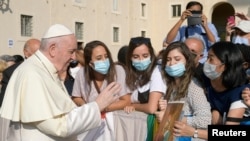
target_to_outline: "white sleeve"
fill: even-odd
[[[247,108],[247,107],[242,100],[237,100],[239,101],[236,101],[232,103],[231,102],[230,110],[240,108]]]
[[[156,91],[159,92],[163,93],[165,95],[167,87],[162,77],[160,70],[161,69],[159,65],[157,65],[154,70],[151,76],[150,85],[150,92]]]
[[[79,107],[74,108],[73,110],[68,113],[64,115],[62,115],[49,119],[43,121],[36,124],[37,128],[39,129],[46,134],[49,134],[54,136],[63,137],[68,137],[68,136],[80,134],[89,130],[90,129],[97,127],[101,124],[101,117],[100,113],[99,108],[96,102],[90,102],[92,103],[85,104]]]

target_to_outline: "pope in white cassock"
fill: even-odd
[[[4,141],[75,141],[78,134],[87,133],[87,131],[100,125],[101,121],[101,116],[100,112],[111,103],[118,99],[118,95],[115,94],[121,89],[119,84],[115,83],[111,83],[98,97],[95,101],[84,105],[80,107],[76,106],[69,96],[57,73],[59,71],[68,66],[70,62],[75,58],[75,51],[77,47],[77,42],[74,34],[66,27],[60,24],[56,24],[51,26],[45,34],[41,41],[41,47],[34,55],[30,57],[16,69],[11,78],[7,87],[0,113],[0,117],[10,121],[9,127],[5,129],[7,133],[6,139],[1,139]]]

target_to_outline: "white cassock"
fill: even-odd
[[[101,117],[99,108],[96,102],[92,102],[79,107],[76,106],[69,96],[64,86],[60,81],[56,72],[56,70],[52,63],[38,50],[34,55],[30,57],[17,68],[13,74],[8,84],[3,102],[0,113],[0,117],[6,119],[10,120],[8,131],[1,131],[0,133],[7,133],[7,137],[3,141],[21,141],[19,140],[28,141],[75,141],[77,135],[87,133],[87,131],[101,125]]]

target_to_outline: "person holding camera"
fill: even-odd
[[[186,5],[186,9],[182,14],[180,18],[177,22],[168,33],[163,43],[165,46],[175,41],[183,41],[190,36],[196,35],[201,36],[205,43],[205,46],[204,55],[202,59],[200,59],[200,62],[203,63],[206,61],[207,57],[207,52],[210,46],[214,43],[220,40],[219,36],[218,35],[217,30],[213,24],[208,22],[206,17],[202,12],[203,8],[202,4],[196,1],[191,1]],[[188,25],[183,25],[182,27],[183,22],[187,19]]]
[[[235,17],[233,16],[229,16],[232,17],[230,21],[230,18],[228,19],[226,27],[226,35],[225,39],[226,41],[230,41],[236,44],[236,43],[241,44],[250,45],[250,20],[247,20],[247,16],[246,15],[244,19],[244,15],[236,16],[240,18],[240,21],[237,23],[235,23]],[[238,13],[234,14],[237,15],[237,14]]]

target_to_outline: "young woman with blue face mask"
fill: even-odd
[[[131,100],[133,104],[125,108],[125,111],[129,113],[133,111],[134,110],[141,111],[146,113],[153,114],[157,109],[157,104],[158,100],[162,97],[165,92],[165,86],[161,86],[160,82],[158,86],[155,86],[155,82],[156,84],[158,79],[162,80],[158,67],[156,67],[156,58],[153,47],[152,46],[149,38],[139,37],[133,37],[135,38],[131,38],[126,58],[127,64],[128,69],[127,80],[126,82],[129,88],[133,91],[131,96]]]
[[[247,106],[242,102],[241,95],[246,103],[246,104],[250,103],[248,98],[246,98],[250,93],[244,91],[243,89],[249,89],[250,87],[247,80],[245,71],[243,66],[244,60],[241,52],[233,43],[220,41],[212,45],[208,53],[208,60],[205,62],[203,70],[205,75],[210,79],[210,86],[207,87],[207,95],[209,102],[211,106],[212,116],[212,124],[224,124],[229,125],[250,124],[247,122],[248,118],[243,118]],[[190,135],[194,132],[195,128],[190,126],[182,126],[180,123],[178,126],[183,136],[187,136]],[[202,138],[207,139],[208,131],[204,129],[198,129],[198,137],[202,136]]]
[[[120,118],[122,118],[123,122],[125,121],[126,125],[122,125],[122,129],[120,128],[117,129],[117,132],[122,132],[121,138],[117,139],[120,141],[125,141],[130,140],[137,141],[141,141],[146,139],[151,141],[152,139],[153,128],[154,118],[154,114],[157,110],[157,105],[158,101],[164,94],[166,90],[166,86],[163,82],[159,68],[156,65],[156,57],[153,48],[151,44],[150,38],[140,37],[135,37],[130,39],[129,45],[126,56],[126,65],[128,70],[126,83],[131,91],[131,105],[125,107],[123,113],[124,114],[120,113]],[[125,131],[123,129],[129,129]]]
[[[174,101],[183,101],[184,103],[182,111],[184,116],[180,121],[175,121],[174,128],[169,130],[172,130],[174,136],[178,137],[183,136],[187,136],[188,140],[191,140],[191,138],[206,138],[195,134],[201,129],[206,129],[211,122],[211,118],[210,105],[207,99],[204,91],[200,83],[194,76],[194,67],[195,69],[194,55],[188,48],[185,43],[177,41],[179,42],[174,42],[170,44],[164,51],[162,55],[162,66],[161,71],[167,86],[166,96],[164,98],[167,102]],[[159,107],[161,111],[157,112],[156,115],[160,123],[163,115],[166,109],[166,103],[165,106],[160,105],[164,103],[159,103]],[[193,129],[189,134],[185,134],[180,128],[189,125]]]
[[[205,75],[210,79],[211,86],[207,88],[208,92],[208,98],[211,105],[212,111],[212,124],[230,124],[237,125],[241,123],[243,116],[245,111],[246,105],[244,105],[241,98],[241,94],[243,89],[250,86],[247,79],[244,67],[244,60],[241,51],[233,43],[229,42],[217,42],[210,48],[209,53],[208,60],[205,62],[203,70]]]
[[[110,51],[104,43],[100,41],[92,41],[87,43],[84,49],[84,57],[85,63],[84,67],[80,69],[76,76],[72,93],[73,99],[76,104],[80,106],[87,103],[94,101],[100,92],[106,88],[110,83],[115,81],[120,84],[122,88],[120,92],[113,95],[119,95],[119,101],[117,101],[108,106],[101,114],[103,122],[99,128],[92,129],[84,139],[84,140],[101,141],[105,140],[114,141],[116,140],[114,134],[113,111],[117,110],[121,110],[130,103],[130,99],[129,92],[126,85],[125,78],[126,74],[124,68],[120,65],[116,65],[113,61]],[[80,137],[79,135],[79,140],[83,140]]]

